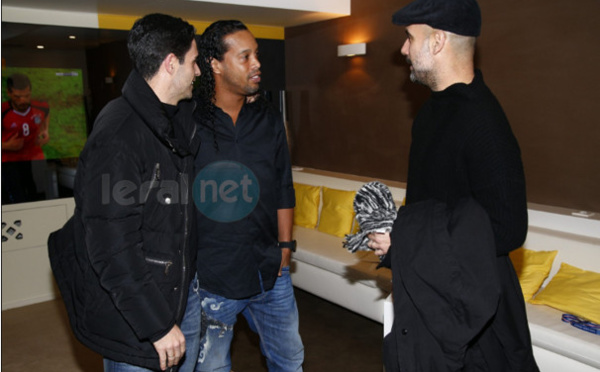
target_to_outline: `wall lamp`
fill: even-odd
[[[366,43],[354,43],[356,44],[352,44],[338,45],[338,57],[349,57],[361,55],[366,55]]]

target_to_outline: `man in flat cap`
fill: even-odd
[[[482,73],[474,67],[475,42],[481,31],[481,14],[476,0],[416,0],[393,14],[393,24],[406,26],[407,38],[401,50],[410,66],[410,79],[431,88],[432,93],[416,117],[413,125],[407,185],[406,206],[400,209],[391,234],[371,234],[368,245],[379,255],[386,255],[382,265],[391,267],[393,274],[394,324],[384,343],[385,371],[539,371],[533,356],[522,291],[508,254],[522,245],[526,237],[528,222],[524,174],[519,146],[501,106],[483,81]]]

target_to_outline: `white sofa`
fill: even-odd
[[[351,310],[380,323],[384,321],[383,312],[385,300],[391,292],[391,273],[388,269],[375,270],[380,259],[371,252],[359,251],[353,255],[342,246],[344,239],[336,236],[321,232],[316,229],[294,226],[294,237],[297,241],[297,250],[292,259],[292,279],[295,286]],[[295,169],[293,173],[294,182],[316,186],[325,186],[335,189],[356,191],[368,181],[358,177],[353,177],[342,178],[330,176],[325,172],[307,171]],[[385,184],[389,186],[395,200],[402,200],[404,196],[404,188],[398,182],[393,185],[389,181]]]
[[[600,336],[580,330],[568,324],[561,321],[562,311],[543,305],[535,305],[527,303],[527,310],[530,330],[536,359],[542,371],[555,372],[570,371],[585,372],[600,371]],[[589,236],[595,234],[600,234],[600,221],[590,224],[593,228],[587,236],[568,232],[554,230],[532,225],[543,222],[537,218],[543,218],[530,212],[530,226],[525,247],[534,250],[557,250],[558,252],[548,279],[543,286],[549,282],[560,266],[562,262],[587,270],[600,272],[600,237]],[[583,229],[580,233],[586,233]]]
[[[384,315],[392,308],[390,296],[391,288],[389,271],[385,269],[375,270],[378,260],[375,256],[366,252],[351,254],[342,247],[343,239],[314,230],[296,227],[294,231],[298,244],[298,251],[294,254],[292,277],[296,286],[383,324],[384,333],[390,329],[392,317]],[[2,234],[4,238],[2,245],[2,310],[23,306],[56,298],[59,294],[54,285],[48,260],[46,242],[49,233],[61,227],[73,213],[74,203],[72,198],[2,206]],[[585,372],[600,371],[600,336],[579,330],[561,321],[562,312],[545,306],[527,304],[527,310],[535,355],[542,372],[577,371]],[[579,218],[552,211],[544,211],[541,206],[533,206],[529,211],[530,227],[525,248],[537,250],[559,250],[549,277],[556,273],[562,261],[584,269],[600,272],[600,220]],[[294,170],[294,182],[347,190],[356,190],[372,179],[323,172]],[[382,180],[390,187],[395,200],[400,201],[404,198],[404,184]]]
[[[391,273],[386,269],[375,270],[379,258],[369,252],[350,253],[341,246],[344,239],[312,229],[294,226],[294,234],[299,246],[293,257],[292,278],[295,286],[383,324],[384,334],[389,332],[393,318],[393,305],[391,301]],[[527,304],[528,317],[534,351],[541,372],[577,371],[585,372],[600,371],[600,336],[583,331],[561,321],[562,312],[546,306]],[[600,220],[575,217],[539,206],[531,205],[529,212],[530,225],[525,248],[535,250],[558,250],[548,281],[557,271],[562,261],[583,269],[600,272]],[[299,168],[294,168],[294,182],[343,190],[356,190],[373,179]],[[406,193],[402,183],[380,180],[389,186],[396,201],[401,201]]]

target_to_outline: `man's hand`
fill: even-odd
[[[278,276],[282,276],[282,268],[290,265],[291,257],[291,249],[287,248],[282,248],[281,251],[282,255],[282,259],[279,271]]]
[[[164,371],[167,367],[171,367],[177,365],[185,352],[185,338],[179,327],[176,324],[167,334],[153,344],[160,358],[160,368]]]
[[[24,138],[22,137],[18,137],[18,133],[15,133],[5,141],[3,142],[2,143],[2,150],[11,151],[18,151],[22,149],[24,145]]]
[[[367,246],[372,249],[377,256],[381,256],[386,255],[388,251],[391,244],[390,233],[372,233],[368,235],[369,242],[368,240]]]

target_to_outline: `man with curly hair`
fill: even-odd
[[[295,201],[290,159],[282,116],[261,97],[252,102],[247,99],[258,94],[261,75],[257,41],[245,25],[238,21],[218,21],[209,26],[198,40],[199,64],[202,74],[195,99],[200,104],[194,118],[203,144],[194,162],[197,175],[194,186],[194,199],[200,213],[197,224],[199,238],[197,267],[202,307],[202,335],[197,371],[231,371],[230,348],[237,314],[243,314],[252,329],[259,334],[261,347],[270,371],[302,371],[304,349],[298,330],[298,313],[289,271],[291,252],[296,248],[292,237],[293,210]]]

